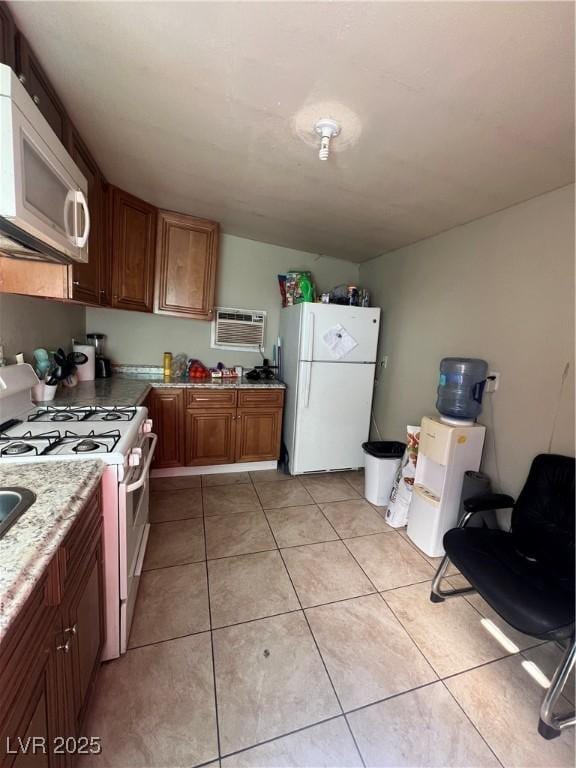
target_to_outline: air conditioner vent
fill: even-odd
[[[217,308],[212,323],[212,333],[211,344],[213,348],[219,348],[252,351],[264,346],[265,340],[265,328],[266,312],[227,308]]]

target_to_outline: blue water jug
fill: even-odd
[[[444,358],[441,362],[436,407],[440,414],[451,419],[470,421],[476,420],[482,410],[482,397],[488,371],[488,363],[482,359],[466,358]]]

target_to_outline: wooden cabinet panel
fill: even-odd
[[[237,395],[236,390],[232,389],[215,390],[205,389],[186,389],[186,396],[187,394],[186,403],[188,408],[197,408],[201,409],[208,408],[236,408]]]
[[[70,666],[68,682],[73,732],[79,733],[85,712],[85,708],[98,671],[102,649],[105,640],[104,625],[102,542],[99,534],[98,539],[99,543],[84,563],[83,576],[75,593],[70,599],[64,609],[64,628],[63,633],[70,645],[69,660]]]
[[[242,389],[238,390],[238,407],[257,407],[264,406],[268,407],[275,406],[282,407],[284,396],[284,390],[280,389],[264,389]]]
[[[18,259],[0,256],[0,293],[10,293],[56,299],[65,301],[72,297],[72,267],[68,265]]]
[[[260,408],[249,410],[239,410],[236,425],[236,447],[235,458],[236,462],[273,460],[279,457],[282,417],[282,408]]]
[[[151,391],[146,403],[149,411],[149,415],[153,422],[152,431],[158,435],[158,441],[153,460],[152,468],[162,468],[183,466],[184,460],[183,450],[184,440],[184,390],[171,388],[165,389],[155,389]]]
[[[15,43],[16,29],[11,15],[6,2],[0,2],[0,62],[9,66],[14,70],[16,66],[16,60]]]
[[[3,746],[28,736],[46,739],[46,753],[9,754],[7,749],[0,759],[1,768],[68,768],[71,756],[55,754],[53,747],[57,737],[77,736],[99,665],[105,630],[103,606],[104,596],[102,546],[101,494],[97,491],[77,519],[67,539],[73,543],[71,551],[78,554],[71,559],[78,564],[68,572],[74,575],[67,583],[63,566],[68,560],[59,550],[4,637],[0,646],[0,687],[3,705],[0,709],[0,739]],[[95,530],[92,524],[94,518],[99,523]]]
[[[74,264],[73,269],[73,282],[72,295],[73,299],[89,304],[99,304],[104,303],[105,293],[106,271],[104,228],[105,224],[103,179],[97,165],[76,130],[71,126],[67,138],[67,147],[73,159],[88,182],[88,203],[90,214],[90,233],[88,245],[89,260],[87,264]]]
[[[218,253],[218,239],[219,225],[215,222],[167,211],[159,211],[158,215],[154,312],[159,313],[201,319],[212,319],[214,304],[216,265]]]
[[[117,188],[111,188],[112,222],[112,236],[110,260],[110,267],[112,275],[112,307],[123,309],[151,312],[153,303],[154,257],[156,220],[156,209],[151,205]]]
[[[198,466],[230,463],[234,461],[235,445],[236,411],[234,408],[227,411],[202,411],[186,410],[185,427],[186,466]]]
[[[68,119],[64,108],[27,41],[22,35],[18,34],[16,40],[17,73],[41,112],[60,140],[64,143],[66,138]]]

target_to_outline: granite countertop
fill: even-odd
[[[166,378],[157,373],[128,373],[123,371],[115,373],[111,378],[78,383],[74,388],[61,387],[53,401],[45,404],[57,406],[89,406],[93,405],[112,406],[134,406],[142,404],[151,388],[196,388],[225,389],[264,388],[285,389],[285,383],[278,381],[252,381],[243,376],[239,378],[201,381]]]
[[[0,641],[4,636],[10,624],[24,604],[85,504],[98,485],[105,468],[102,462],[96,459],[84,461],[51,461],[20,464],[10,464],[0,467],[0,487],[12,487],[17,486],[27,488],[36,494],[36,500],[9,529],[0,540]]]

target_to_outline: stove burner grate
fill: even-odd
[[[33,454],[37,456],[43,455],[49,451],[47,450],[61,439],[61,434],[59,430],[54,430],[38,435],[34,435],[29,431],[19,435],[11,435],[7,433],[0,433],[0,457],[28,456],[28,454]]]

